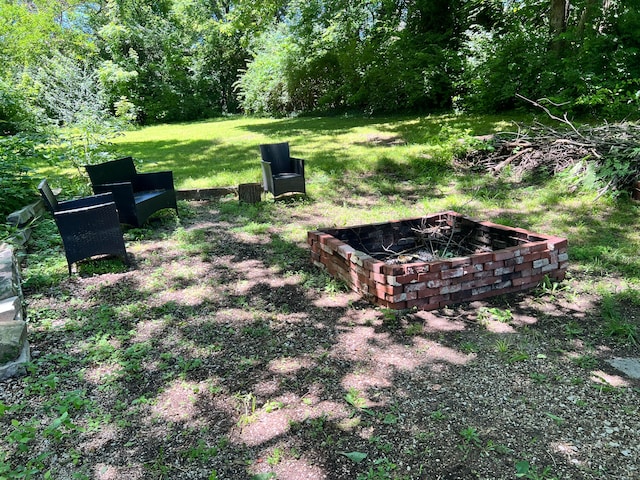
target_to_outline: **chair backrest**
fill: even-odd
[[[125,157],[120,159],[115,160],[96,165],[86,165],[85,168],[93,185],[100,185],[112,183],[127,182],[132,182],[137,173],[133,161],[132,157]]]
[[[37,187],[41,194],[46,208],[52,213],[56,212],[58,209],[58,203],[56,197],[53,193],[46,179],[43,179]]]
[[[293,171],[290,159],[290,150],[288,142],[281,143],[260,145],[261,156],[263,161],[271,163],[271,169],[273,174],[279,174]]]

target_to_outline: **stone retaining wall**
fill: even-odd
[[[23,296],[20,284],[20,274],[18,261],[11,246],[1,243],[0,248],[0,380],[19,374],[24,373],[25,365],[30,359],[30,350],[27,338],[27,326],[24,316],[22,305]]]
[[[13,246],[0,243],[0,381],[25,372],[25,366],[30,360],[30,349],[27,337],[27,325],[23,309],[23,295],[21,287],[21,282],[19,256],[23,254],[31,234],[29,226],[34,219],[42,215],[45,211],[43,203],[39,200],[7,216],[7,223],[20,229],[13,239]]]

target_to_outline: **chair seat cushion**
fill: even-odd
[[[166,190],[150,190],[148,191],[136,192],[134,195],[134,199],[136,204],[142,203],[164,195],[169,192]]]
[[[287,173],[275,174],[273,176],[274,179],[286,179],[302,177],[302,175],[294,173],[288,172]]]

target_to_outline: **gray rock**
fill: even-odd
[[[23,208],[8,215],[6,219],[9,224],[17,227],[21,227],[27,224],[37,217],[42,215],[44,212],[44,205],[42,200],[38,200],[38,201],[24,207]]]
[[[617,357],[606,361],[612,366],[627,375],[629,377],[635,379],[640,379],[640,358],[635,358],[631,357],[627,358],[619,358]]]
[[[14,296],[0,301],[0,324],[8,322],[19,321],[23,320],[21,300],[18,296]]]
[[[25,321],[17,321],[0,324],[0,363],[10,362],[16,360],[20,354],[27,337],[27,326]]]
[[[30,348],[29,343],[25,341],[22,347],[19,357],[14,361],[9,362],[3,365],[0,365],[0,381],[4,380],[8,378],[20,375],[26,375],[26,364],[31,360],[30,353]]]

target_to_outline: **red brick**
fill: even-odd
[[[560,250],[565,249],[568,247],[568,243],[567,239],[558,237],[553,237],[548,241],[549,249],[556,250]]]
[[[439,280],[430,280],[426,282],[427,287],[430,288],[437,288],[441,286],[450,283],[445,280],[441,280],[437,279]]]
[[[407,296],[405,293],[401,293],[396,295],[392,295],[386,294],[384,297],[384,299],[389,302],[396,303],[402,302],[406,302],[407,298]]]
[[[493,261],[499,261],[514,258],[516,256],[520,256],[520,247],[516,246],[517,247],[511,247],[496,251],[493,254]]]
[[[405,284],[404,287],[404,291],[407,292],[412,292],[422,290],[427,288],[426,283],[424,282],[416,282],[418,283]]]
[[[500,261],[493,261],[485,262],[484,265],[484,270],[495,270],[496,268],[500,268],[504,267],[505,264],[503,260],[498,260]]]
[[[403,275],[396,277],[396,281],[401,284],[405,284],[415,282],[419,281],[418,280],[418,275],[416,274],[405,274],[407,275]]]
[[[519,265],[520,264],[524,263],[524,257],[522,256],[518,256],[510,259],[505,259],[505,265],[506,267]]]
[[[451,294],[460,291],[462,288],[460,283],[452,283],[452,284],[444,286],[440,288],[439,293],[443,295],[447,294]]]
[[[427,288],[425,289],[420,290],[417,292],[419,300],[420,299],[422,299],[434,296],[439,294],[440,292],[439,288]]]
[[[493,260],[493,253],[491,252],[485,252],[487,253],[482,253],[473,255],[471,258],[473,264],[483,264],[485,263]]]
[[[370,271],[378,274],[382,272],[382,269],[385,264],[382,261],[376,260],[372,258],[366,258],[368,259],[363,259],[363,267]]]
[[[524,262],[532,262],[539,259],[544,257],[544,252],[534,252],[524,256]]]
[[[448,269],[448,266],[443,263],[445,262],[434,262],[428,264],[429,271],[430,273],[437,272]]]
[[[440,272],[426,272],[428,273],[419,274],[418,277],[418,281],[421,282],[431,281],[440,279]]]
[[[494,271],[495,276],[500,276],[512,273],[514,272],[514,267],[510,267],[504,266],[506,267],[496,268]]]
[[[384,308],[399,310],[406,309],[407,307],[407,302],[405,301],[395,303],[393,302],[389,302],[385,300],[377,298],[376,297],[375,302],[375,303]]]
[[[532,261],[528,261],[521,264],[517,265],[514,266],[514,270],[515,272],[519,272],[531,269],[533,268],[533,263]]]
[[[486,271],[477,272],[473,274],[473,278],[476,279],[487,278],[491,277],[492,279],[494,276],[494,271],[492,270],[484,270]]]
[[[382,273],[386,274],[384,275],[388,275],[395,276],[402,275],[405,273],[403,267],[398,265],[391,265],[385,264],[382,268],[381,274]]]
[[[473,281],[473,285],[472,288],[478,288],[490,285],[493,285],[500,282],[502,280],[499,278],[497,278],[493,276],[482,279],[478,279]]]
[[[386,283],[386,275],[380,273],[370,272],[369,274],[369,278],[374,281],[378,283]]]
[[[441,277],[442,279],[446,279],[462,277],[465,273],[465,271],[463,267],[459,267],[454,269],[449,270],[445,270],[441,272]]]
[[[449,261],[452,268],[471,265],[471,258],[469,257],[461,257],[459,258],[455,258]]]
[[[351,256],[355,251],[355,249],[347,244],[343,244],[343,245],[338,246],[337,251],[336,249],[337,254],[346,259],[349,260]]]
[[[548,249],[547,242],[545,241],[539,241],[537,242],[531,243],[527,246],[530,248],[531,253],[544,251]]]
[[[382,284],[376,283],[372,288],[374,289],[372,293],[375,293],[381,297],[384,297],[384,295],[389,294],[394,295],[398,294],[403,293],[403,286],[393,286],[386,284]]]

